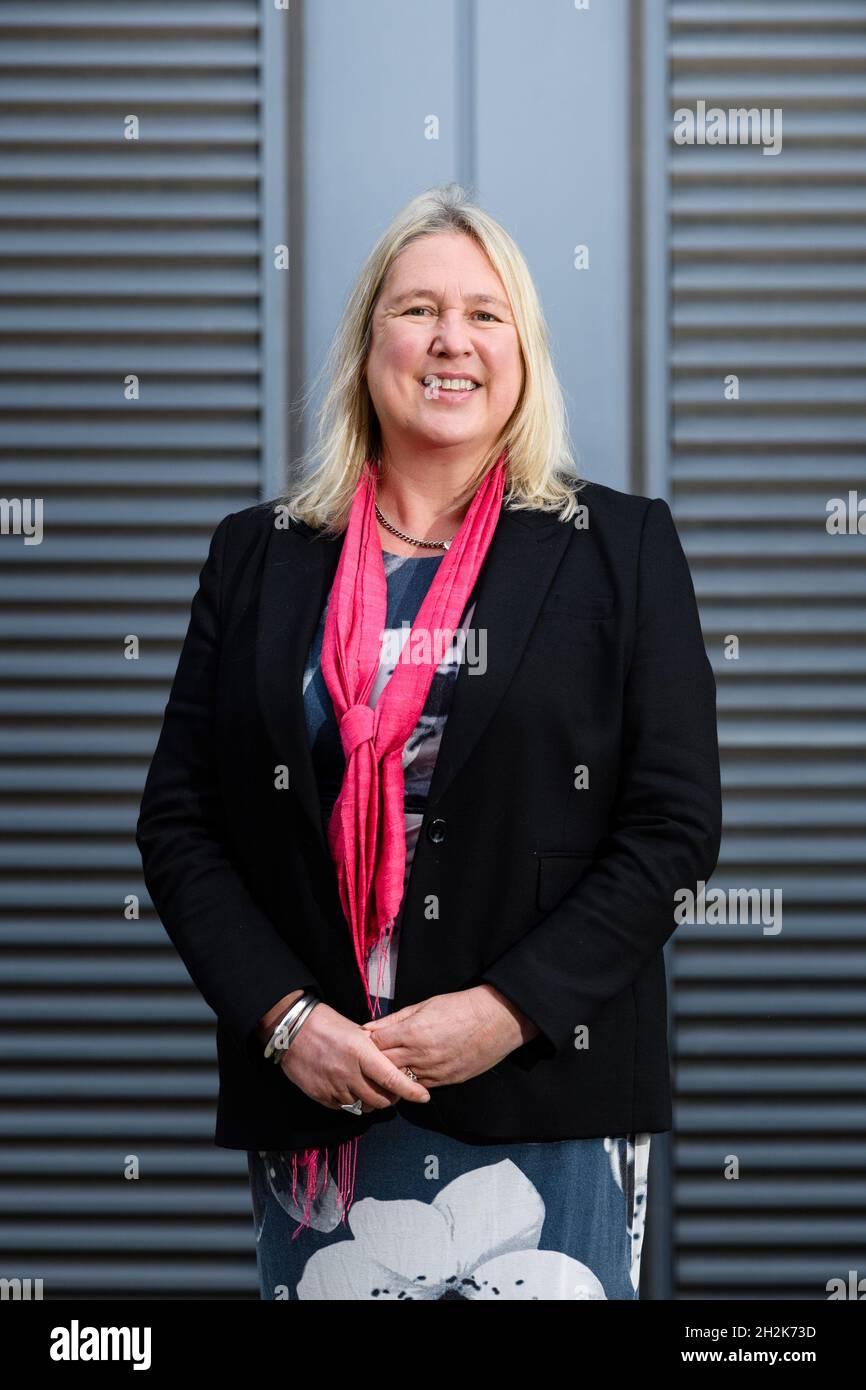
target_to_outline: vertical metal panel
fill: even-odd
[[[631,137],[627,103],[628,0],[606,0],[580,12],[570,3],[531,4],[529,0],[442,0],[434,10],[402,0],[367,0],[362,4],[317,0],[305,7],[308,149],[315,157],[306,163],[304,300],[308,323],[304,344],[306,381],[314,382],[343,303],[368,250],[400,207],[426,188],[457,179],[510,230],[526,256],[543,301],[567,403],[578,462],[587,475],[617,487],[629,487],[629,337],[630,331],[627,149]],[[574,269],[575,245],[586,243],[590,251],[590,270]],[[439,119],[438,138],[428,140],[425,123],[431,114]]]
[[[583,475],[617,488],[630,489],[630,342],[633,329],[629,258],[629,147],[632,136],[629,105],[629,5],[626,0],[594,0],[588,9],[577,10],[573,3],[532,4],[527,0],[478,0],[478,194],[483,205],[504,222],[528,260],[550,327],[555,364],[564,389],[574,454]],[[576,268],[576,247],[588,247],[588,267]]]
[[[262,463],[283,453],[284,283],[262,274],[259,237],[283,241],[284,141],[268,146],[283,124],[282,57],[287,15],[270,16],[265,61],[260,3],[115,3],[0,6],[0,60],[6,72],[0,122],[3,413],[0,419],[0,496],[44,498],[45,537],[39,546],[0,536],[3,665],[0,722],[3,845],[0,1018],[5,1065],[0,1082],[0,1273],[44,1279],[45,1296],[257,1296],[254,1244],[244,1156],[213,1147],[216,1088],[213,1022],[144,896],[134,834],[137,806],[209,536],[219,518],[269,492]],[[141,894],[141,920],[124,920],[128,894]],[[124,123],[131,114],[140,121],[140,139],[124,139]],[[140,400],[124,399],[128,374],[140,378]],[[140,659],[123,658],[128,634],[140,638]],[[130,1154],[141,1162],[137,1181],[124,1177]]]
[[[302,346],[304,377],[311,394],[310,410],[299,426],[306,426],[309,444],[312,423],[323,393],[319,376],[339,317],[367,254],[398,210],[426,188],[473,175],[474,135],[466,128],[471,112],[469,92],[474,77],[471,46],[473,24],[466,12],[476,0],[444,0],[433,9],[401,0],[366,0],[358,5],[340,0],[318,0],[304,6],[304,107],[303,288],[306,323]],[[434,132],[431,116],[440,123]]]
[[[783,108],[783,152],[765,157],[757,147],[670,147],[665,178],[670,212],[671,421],[669,495],[694,575],[705,636],[717,675],[725,794],[725,837],[713,887],[782,889],[783,931],[765,935],[760,924],[680,926],[673,940],[676,1089],[675,1134],[674,1297],[823,1299],[829,1278],[866,1270],[866,1029],[866,948],[863,937],[866,800],[864,777],[864,537],[826,534],[826,500],[864,486],[866,330],[866,191],[866,6],[859,0],[836,3],[691,3],[669,0],[669,131],[675,109],[696,106]],[[740,377],[740,400],[725,401],[722,387],[729,372]],[[740,637],[739,660],[725,660],[722,647],[728,633]],[[724,1177],[731,1156],[740,1162],[737,1180]]]

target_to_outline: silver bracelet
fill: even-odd
[[[293,1042],[298,1033],[312,1011],[320,1001],[316,996],[309,996],[307,1004],[303,1012],[293,1023],[284,1044],[276,1042],[273,1059],[278,1065],[280,1061],[280,1054],[286,1050]]]
[[[264,1056],[276,1062],[280,1060],[279,1055],[287,1045],[285,1039],[287,1027],[294,1035],[295,1026],[307,1011],[310,1000],[315,997],[309,991],[304,991],[278,1022],[264,1050]]]
[[[276,1064],[280,1063],[282,1054],[291,1044],[312,1010],[321,1000],[314,994],[306,990],[295,1002],[277,1025],[265,1048],[264,1057],[269,1058]],[[285,1028],[290,1029],[285,1037]]]
[[[320,1001],[318,997],[314,995],[309,995],[307,1006],[304,1011],[293,1024],[288,1034],[283,1051],[292,1044],[301,1028],[312,1011]],[[277,1050],[280,1050],[280,1044],[276,1043]]]
[[[277,1036],[289,1021],[294,1021],[303,1010],[305,997],[306,999],[306,991],[296,1000],[274,1029],[265,1047],[264,1054],[265,1058],[271,1058],[275,1047]]]

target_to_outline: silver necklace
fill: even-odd
[[[375,508],[378,519],[384,527],[399,538],[411,544],[425,548],[440,549],[448,550],[455,536],[447,540],[441,541],[427,541],[414,538],[394,527],[383,515],[377,502]]]

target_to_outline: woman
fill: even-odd
[[[193,980],[216,1013],[220,1090],[215,1143],[247,1151],[263,1299],[636,1298],[650,1135],[672,1127],[663,946],[673,929],[674,892],[710,877],[718,856],[721,818],[714,679],[704,647],[690,574],[667,504],[577,479],[540,306],[525,261],[507,233],[454,186],[417,197],[386,231],[362,270],[337,337],[312,466],[283,499],[225,517],[214,533],[144,794],[137,833],[149,893]]]

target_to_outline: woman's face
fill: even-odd
[[[492,446],[515,409],[523,384],[522,354],[505,288],[481,249],[470,237],[455,232],[428,235],[409,245],[392,264],[374,307],[371,344],[366,370],[369,391],[380,425],[386,454],[421,448],[453,448],[456,458],[468,453],[473,460]],[[471,379],[478,384],[473,390],[454,391],[437,383],[443,379]]]

